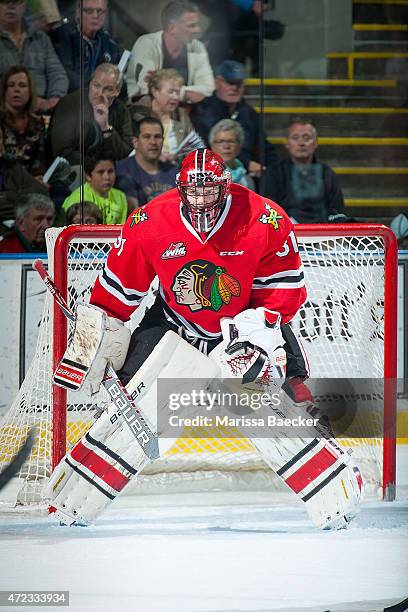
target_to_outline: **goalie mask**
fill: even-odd
[[[182,163],[180,172],[177,176],[176,183],[182,203],[187,208],[193,228],[199,232],[208,232],[212,230],[218,219],[227,195],[231,181],[231,175],[220,156],[208,149],[197,149],[186,156]]]

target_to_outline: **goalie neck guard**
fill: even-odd
[[[197,232],[209,232],[215,226],[230,187],[231,176],[220,156],[209,149],[197,149],[186,156],[182,163],[180,172],[177,176],[176,183],[183,205],[187,208],[191,223]]]

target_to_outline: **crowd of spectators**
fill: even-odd
[[[211,17],[204,3],[172,0],[165,5],[161,15],[162,27],[159,31],[138,36],[132,48],[127,65],[121,58],[122,48],[106,28],[110,0],[79,0],[70,19],[61,18],[56,0],[43,0],[47,8],[44,21],[37,20],[29,13],[26,0],[0,0],[0,251],[44,249],[44,232],[47,224],[94,223],[123,223],[130,211],[174,186],[180,161],[189,150],[208,145],[221,155],[231,172],[233,181],[257,190],[281,204],[296,222],[315,222],[345,219],[343,196],[335,174],[328,166],[316,159],[317,131],[310,120],[299,118],[289,126],[286,146],[289,156],[281,161],[263,131],[260,116],[245,98],[246,66],[227,53],[228,39],[224,41],[223,57],[211,52],[199,38],[201,33],[200,10]],[[65,172],[45,172],[59,157],[65,160]],[[259,2],[250,2],[245,9],[258,14]],[[258,181],[263,172],[265,181]]]
[[[49,112],[54,108],[60,99],[64,97],[68,90],[68,78],[49,37],[46,33],[28,24],[24,19],[26,11],[26,0],[1,0],[0,5],[0,74],[2,75],[15,65],[24,65],[32,76],[36,90],[36,110],[42,112]]]

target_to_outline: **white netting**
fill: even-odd
[[[339,238],[329,236],[321,238],[298,237],[308,290],[308,301],[292,323],[293,329],[303,343],[314,377],[331,378],[341,377],[382,379],[384,373],[384,245],[381,237],[343,236]],[[37,441],[29,459],[20,472],[22,485],[18,500],[25,504],[40,499],[43,486],[51,471],[52,437],[52,391],[50,382],[52,369],[52,298],[47,294],[35,357],[17,397],[0,426],[0,471],[6,466],[21,444],[31,426],[37,426]],[[154,482],[159,489],[171,482],[172,492],[178,489],[178,483],[188,481],[190,490],[203,487],[199,482],[205,481],[205,488],[211,488],[212,482],[234,488],[238,480],[252,486],[264,488],[271,472],[248,441],[239,437],[237,431],[227,430],[224,437],[213,437],[211,431],[198,428],[192,430],[189,437],[181,438],[165,458],[146,468],[144,478],[137,479],[136,488],[142,491],[146,482]],[[95,279],[102,267],[113,239],[102,236],[74,238],[70,243],[68,253],[68,300],[71,307],[79,300],[86,301]],[[70,448],[90,426],[95,408],[84,394],[68,393],[66,447]],[[341,443],[354,446],[366,478],[380,486],[382,478],[382,438],[350,438]],[[373,410],[372,397],[367,400],[368,417],[381,425],[383,417],[383,395],[378,392],[378,409]],[[60,230],[52,229],[47,232],[50,272],[53,277],[52,262],[55,242]],[[103,390],[95,403],[108,400]],[[362,419],[367,418],[362,407]]]

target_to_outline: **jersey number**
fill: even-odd
[[[294,253],[298,253],[299,250],[298,247],[295,235],[293,230],[288,234],[288,239],[284,242],[282,250],[277,252],[276,255],[279,257],[283,257],[287,256],[290,250],[290,246],[289,246],[288,242],[290,242]]]
[[[120,256],[123,250],[126,239],[123,239],[121,235],[117,237],[113,246],[114,246],[114,248],[118,249],[118,256]]]

